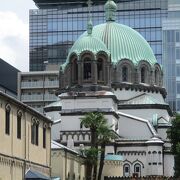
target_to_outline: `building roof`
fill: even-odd
[[[108,161],[122,161],[123,159],[124,158],[120,155],[116,155],[112,154],[114,155],[107,154],[105,157],[105,160]]]
[[[25,177],[25,179],[29,180],[27,179],[31,180],[32,179],[39,180],[37,179],[42,180],[50,180],[50,178],[34,170],[30,169],[26,172]]]
[[[71,54],[74,52],[79,55],[82,51],[88,51],[88,50],[94,53],[95,54],[99,52],[100,51],[110,52],[111,60],[112,64],[116,64],[120,61],[126,59],[130,60],[134,65],[138,65],[140,61],[145,60],[143,61],[147,61],[150,65],[154,65],[157,61],[150,46],[144,38],[136,31],[129,27],[125,25],[119,24],[115,22],[116,17],[115,15],[117,8],[117,7],[113,0],[108,0],[105,6],[106,23],[95,26],[92,30],[91,36],[88,36],[89,32],[89,31],[84,32],[80,37],[74,44],[71,49],[69,55]],[[66,62],[62,68],[64,68],[69,61],[69,56]]]
[[[91,35],[86,35],[82,37],[81,37],[75,42],[70,51],[67,59],[69,63],[69,59],[70,57],[73,53],[77,55],[78,56],[83,52],[88,51],[94,54],[95,55],[100,52],[105,52],[108,56],[109,54],[109,53],[108,49],[107,49],[105,44],[99,39],[95,37],[94,37]]]
[[[128,101],[123,102],[123,104],[167,104],[162,102],[161,102],[153,97],[146,93],[142,93],[144,94],[141,94],[128,100]]]
[[[68,147],[56,142],[56,141],[51,140],[51,148],[52,150],[63,149],[75,154],[80,154],[78,152],[72,149],[68,148]]]
[[[117,64],[120,60],[127,59],[128,59],[133,62],[134,65],[138,65],[140,61],[144,60],[148,62],[152,65],[156,63],[157,63],[156,59],[150,46],[147,42],[138,32],[127,26],[120,24],[117,23],[113,21],[109,21],[105,23],[98,25],[94,27],[92,32],[92,36],[98,38],[103,41],[109,51],[110,51],[112,63]],[[85,32],[82,37],[87,35],[87,32]]]
[[[42,114],[31,107],[25,104],[13,97],[1,91],[0,92],[0,97],[2,97],[8,100],[9,102],[19,105],[20,107],[25,109],[33,114],[34,114],[39,117],[42,118],[44,118],[42,119],[49,123],[53,123],[53,121],[52,121],[48,118]]]

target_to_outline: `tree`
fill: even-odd
[[[100,161],[99,166],[98,176],[98,180],[101,180],[102,173],[104,164],[105,152],[105,147],[110,141],[111,143],[111,140],[115,139],[117,136],[113,130],[112,130],[110,126],[106,125],[104,125],[98,128],[98,143],[101,147]]]
[[[95,149],[94,148],[98,149],[98,142],[97,144],[98,136],[98,129],[102,126],[104,126],[107,122],[107,121],[103,114],[99,112],[88,112],[84,117],[80,118],[81,122],[81,124],[85,126],[85,127],[90,129],[91,135],[91,149]],[[96,179],[97,169],[97,165],[98,157],[97,155],[96,162],[97,163],[91,164],[93,163],[88,163],[88,167],[87,176],[90,176],[90,173],[93,174],[93,179]],[[91,161],[89,158],[89,162]],[[93,172],[93,173],[90,172],[94,171]]]
[[[175,177],[180,177],[180,115],[178,114],[176,114],[176,118],[172,121],[172,127],[168,129],[167,134],[169,139],[170,139],[172,146],[171,145],[171,150],[174,155],[175,164],[174,168],[175,172]]]
[[[90,147],[92,148],[86,149],[84,150],[84,154],[86,157],[86,163],[87,167],[86,171],[87,173],[86,172],[87,176],[87,180],[93,179],[94,175],[93,176],[94,170],[94,169],[97,165],[98,151],[98,149],[94,147]]]

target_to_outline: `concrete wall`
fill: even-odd
[[[80,157],[76,154],[66,150],[62,149],[52,149],[51,158],[52,176],[53,177],[57,176],[64,180],[69,179],[73,179],[74,175],[75,177],[75,179],[83,180],[84,177],[85,179],[85,159]]]

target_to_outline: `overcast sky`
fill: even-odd
[[[4,60],[15,67],[21,71],[26,72],[24,71],[29,71],[29,47],[28,49],[29,43],[29,9],[37,9],[33,1],[34,0],[0,0],[0,58]]]

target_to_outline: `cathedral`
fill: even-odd
[[[59,73],[59,88],[58,93],[59,101],[51,104],[45,107],[46,115],[51,117],[54,121],[54,126],[52,129],[52,138],[60,143],[71,146],[75,148],[81,148],[84,146],[89,146],[90,140],[90,131],[81,125],[80,120],[87,112],[102,112],[106,118],[113,131],[117,133],[119,138],[106,147],[106,154],[110,154],[121,155],[123,159],[123,176],[132,176],[135,172],[139,176],[147,176],[152,175],[163,176],[173,176],[174,158],[170,151],[171,145],[167,137],[166,131],[171,126],[171,122],[173,115],[169,105],[165,102],[166,92],[162,82],[163,76],[162,66],[157,61],[150,46],[144,38],[137,32],[129,27],[116,22],[116,16],[117,6],[113,0],[108,0],[105,5],[105,23],[94,26],[90,18],[87,24],[87,31],[82,34],[74,44],[70,50],[65,64],[61,65]]]

